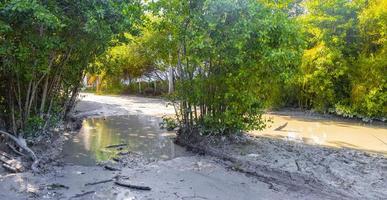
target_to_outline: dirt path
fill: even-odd
[[[75,117],[82,117],[103,116],[126,115],[130,114],[145,115],[160,117],[164,115],[171,115],[175,114],[173,106],[167,106],[167,102],[161,99],[152,98],[148,98],[133,96],[106,96],[96,95],[89,93],[82,93],[80,96],[80,101],[77,105],[75,109]]]
[[[160,161],[149,164],[132,167],[123,167],[122,171],[114,172],[106,170],[99,166],[91,167],[66,164],[54,167],[48,173],[35,175],[28,172],[16,174],[0,175],[0,199],[70,199],[78,194],[90,193],[76,199],[154,199],[191,200],[207,199],[232,200],[239,199],[243,200],[276,199],[340,199],[340,197],[328,195],[305,187],[283,184],[277,181],[270,182],[270,178],[261,178],[230,170],[228,165],[213,157],[203,156],[188,156],[166,161]],[[102,116],[108,116],[134,114],[158,116],[173,114],[173,107],[166,107],[166,102],[159,99],[151,99],[138,97],[100,96],[89,94],[83,94],[84,96],[76,107],[76,117]],[[291,148],[277,148],[275,142],[265,141],[265,145],[272,145],[270,149],[263,150],[269,146],[248,146],[244,147],[232,146],[222,149],[231,154],[237,152],[241,157],[245,156],[259,162],[267,162],[267,166],[275,168],[279,166],[287,170],[297,170],[297,166],[292,161],[295,154],[300,155],[301,151],[295,151]],[[150,191],[141,191],[124,188],[110,182],[89,186],[85,184],[113,178],[118,175],[128,179],[122,179],[132,184],[148,186],[153,189]],[[369,173],[373,176],[380,175],[377,189],[386,183],[386,173]],[[278,156],[274,152],[278,152],[279,158],[285,156],[289,159],[275,161]],[[308,173],[313,170],[314,164],[305,168]],[[380,168],[376,170],[387,170],[386,166]],[[281,153],[288,150],[296,153]],[[261,159],[257,151],[262,151]],[[335,173],[339,173],[333,170],[342,168],[331,168]],[[310,155],[304,159],[311,159]],[[344,174],[344,176],[352,176],[349,174]],[[265,155],[270,150],[271,154]],[[234,165],[235,170],[239,167]]]

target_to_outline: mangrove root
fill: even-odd
[[[38,168],[37,168],[39,161],[36,155],[27,145],[24,139],[22,138],[18,138],[11,134],[7,132],[0,130],[0,134],[2,134],[6,136],[12,140],[21,148],[25,151],[27,152],[28,157],[29,157],[34,161],[32,165],[31,164],[31,168],[34,172],[38,172]]]
[[[7,144],[8,147],[17,154],[24,157],[28,157],[27,156],[16,149],[13,145]]]

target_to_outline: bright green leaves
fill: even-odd
[[[387,75],[386,66],[386,43],[387,5],[383,0],[373,0],[368,2],[361,0],[354,1],[336,0],[322,1],[310,0],[306,2],[308,13],[299,17],[299,21],[303,24],[309,44],[304,54],[300,72],[299,85],[301,89],[300,102],[303,107],[316,109],[325,112],[334,112],[348,116],[354,116],[372,118],[372,117],[381,118],[386,116],[386,92],[385,83]]]
[[[179,52],[180,64],[178,62],[177,68],[182,75],[177,80],[177,98],[181,106],[182,125],[190,127],[195,124],[203,133],[220,134],[230,134],[242,130],[261,129],[264,124],[261,116],[264,97],[263,93],[268,93],[270,89],[270,82],[275,82],[295,70],[301,56],[303,43],[298,34],[299,29],[296,23],[291,21],[286,13],[281,8],[269,6],[258,1],[238,0],[204,0],[200,1],[162,1],[156,2],[162,9],[162,20],[168,24],[168,28],[179,43],[173,51]]]

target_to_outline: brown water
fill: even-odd
[[[270,127],[262,131],[253,131],[252,134],[262,136],[274,138],[279,138],[292,141],[296,141],[314,145],[320,145],[338,148],[351,148],[359,150],[387,155],[387,128],[386,123],[369,124],[360,122],[337,120],[332,120],[317,118],[313,118],[295,114],[288,114],[286,115],[266,115],[267,118],[271,118],[273,122]],[[288,124],[282,129],[276,132],[274,129],[286,123]]]
[[[65,143],[63,151],[65,162],[81,165],[94,165],[98,162],[107,160],[116,155],[117,151],[115,148],[105,148],[106,146],[118,144],[127,144],[126,150],[143,154],[146,158],[164,159],[162,160],[170,159],[181,156],[188,155],[184,148],[174,144],[173,141],[174,133],[159,129],[160,118],[156,117],[141,115],[129,115],[127,116],[116,116],[104,118],[94,118],[84,120],[82,128],[78,134]]]
[[[170,159],[181,156],[190,155],[183,148],[174,144],[173,141],[174,133],[159,129],[161,118],[143,115],[128,115],[126,116],[117,116],[102,118],[86,119],[83,123],[83,127],[77,135],[65,143],[63,153],[66,162],[82,165],[94,165],[98,162],[107,160],[115,156],[117,152],[115,149],[107,149],[106,146],[125,143],[128,144],[125,150],[140,153],[149,158],[162,159]],[[319,145],[337,148],[351,148],[359,150],[387,155],[387,128],[386,124],[380,123],[376,125],[367,124],[359,122],[337,120],[317,119],[300,115],[290,114],[286,115],[266,115],[267,118],[271,118],[273,122],[270,127],[262,131],[254,131],[250,134],[268,137],[300,142],[312,145]],[[275,131],[274,129],[286,123],[288,124],[282,129]]]

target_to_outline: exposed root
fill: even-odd
[[[28,157],[27,156],[16,149],[13,145],[9,144],[7,144],[8,147],[17,154],[24,157]]]
[[[31,168],[34,172],[38,172],[39,171],[37,165],[38,167],[39,160],[36,155],[27,145],[25,141],[26,140],[22,138],[18,138],[11,134],[7,132],[0,130],[0,134],[2,134],[6,136],[12,140],[21,148],[26,152],[27,152],[28,157],[32,159],[34,161],[32,165],[31,164]]]

